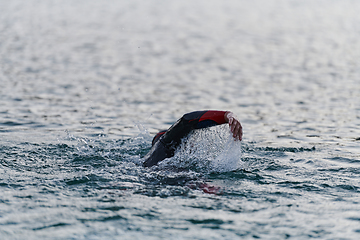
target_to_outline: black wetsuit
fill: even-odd
[[[176,149],[180,144],[182,139],[188,135],[192,130],[197,129],[205,128],[226,123],[224,116],[226,112],[224,111],[197,111],[195,112],[187,113],[166,131],[159,132],[154,138],[152,143],[153,145],[150,151],[144,158],[145,160],[143,164],[146,167],[150,167],[165,159],[173,156]]]

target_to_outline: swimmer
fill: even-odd
[[[228,123],[231,131],[235,140],[242,140],[242,135],[243,135],[241,123],[237,118],[235,114],[229,111],[218,111],[210,110],[208,111],[197,111],[186,114],[181,118],[167,130],[162,131],[157,134],[154,138],[152,142],[152,147],[148,154],[144,158],[145,160],[143,164],[144,167],[150,167],[155,165],[166,158],[169,158],[173,156],[177,147],[180,145],[182,139],[188,135],[192,130],[196,129],[200,129],[209,127]]]

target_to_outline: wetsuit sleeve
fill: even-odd
[[[145,158],[144,166],[150,167],[156,164],[166,158],[172,157],[176,149],[180,144],[182,139],[190,133],[194,129],[198,129],[205,128],[226,123],[224,115],[227,112],[223,111],[197,111],[195,112],[187,113],[168,129],[165,133],[160,135],[158,141],[156,141],[151,150]]]
[[[222,111],[197,111],[186,114],[167,130],[167,132],[162,136],[160,140],[166,145],[172,145],[171,148],[176,147],[181,143],[181,139],[186,136],[194,129],[198,129],[205,128],[221,124],[226,123],[224,116],[226,112]]]
[[[205,128],[209,127],[226,123],[225,118],[224,116],[226,112],[224,111],[212,111],[208,110],[210,111],[202,111],[194,112],[186,114],[182,117],[186,120],[190,122],[194,122],[197,124],[194,124],[193,128],[196,129]]]

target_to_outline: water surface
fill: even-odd
[[[0,3],[0,238],[5,239],[312,239],[358,239],[360,231],[359,185],[360,163],[360,87],[359,2],[350,0],[282,1],[268,0],[242,1],[116,1],[96,1],[14,0]],[[186,112],[205,109],[231,110],[237,114],[244,128],[243,143],[231,141],[226,125],[191,134],[189,143],[183,145],[174,157],[151,169],[142,168],[142,158],[150,148],[153,133],[168,127]],[[206,185],[215,192],[205,190]]]

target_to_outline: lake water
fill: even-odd
[[[162,0],[132,1],[68,0],[0,0],[0,239],[313,239],[360,239],[360,2],[355,0],[230,0],[168,1]],[[226,125],[194,132],[173,157],[150,169],[141,167],[142,158],[150,148],[152,136],[159,130],[167,128],[185,113],[205,109],[230,110],[237,114],[243,125],[244,134],[242,143],[232,141]],[[215,194],[204,189],[216,189]]]

